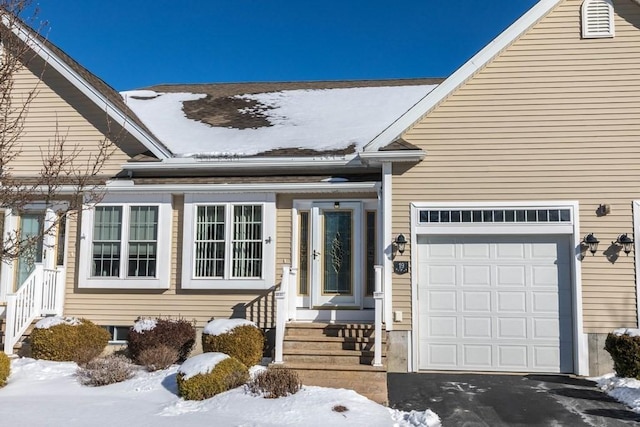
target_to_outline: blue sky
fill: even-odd
[[[191,83],[406,78],[419,77],[446,77],[537,2],[533,0],[450,1],[444,0],[186,0],[177,1],[156,0],[39,0],[39,19],[48,21],[47,37],[75,59],[118,90],[134,89],[161,83]]]

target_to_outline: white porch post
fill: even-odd
[[[393,265],[392,261],[393,251],[392,240],[393,242],[392,227],[392,166],[392,162],[383,162],[382,167],[382,193],[383,217],[383,252],[384,250],[383,265],[384,317],[387,330],[393,330],[392,315],[392,277]]]
[[[283,364],[283,348],[285,328],[286,321],[288,317],[288,310],[287,293],[289,292],[290,270],[290,265],[284,265],[282,271],[282,276],[280,290],[275,292],[276,304],[276,328],[275,347],[274,364]],[[288,295],[289,299],[291,299],[291,295]]]
[[[14,290],[13,285],[13,277],[14,263],[9,261],[0,261],[2,264],[0,274],[0,302],[6,301],[9,294],[13,293]],[[4,217],[4,230],[0,230],[3,234],[3,238],[10,233],[16,232],[18,224],[18,219],[17,215],[14,215],[11,209],[7,209],[2,214]]]
[[[383,267],[379,265],[374,266],[375,272],[375,289],[374,293],[375,309],[374,354],[373,366],[377,367],[382,366],[382,319],[383,301],[384,295],[382,291],[382,273]]]

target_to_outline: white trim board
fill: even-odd
[[[439,225],[425,227],[418,223],[418,213],[420,209],[474,207],[487,209],[502,208],[541,207],[571,209],[572,222],[557,228],[547,223],[532,224],[525,224],[521,227],[515,226],[505,230],[501,224],[495,224],[495,228],[501,232],[492,233],[492,224],[481,225],[482,230],[473,230],[473,224],[469,227],[450,227],[446,224],[442,226],[443,232],[438,234],[462,235],[467,234],[532,234],[537,226],[540,234],[567,234],[573,236],[571,241],[574,246],[573,263],[571,263],[572,283],[573,337],[574,373],[580,375],[589,375],[589,356],[587,335],[583,331],[583,324],[581,266],[579,215],[579,205],[577,201],[537,201],[531,202],[443,203],[429,203],[417,202],[411,203],[411,242],[417,242],[417,236],[423,234],[431,234]],[[418,368],[419,306],[418,297],[417,268],[411,268],[411,275],[412,327],[411,350],[411,366],[415,372]],[[411,262],[413,266],[418,265],[417,250],[411,250]]]
[[[640,248],[640,242],[638,241],[640,236],[640,200],[634,200],[632,204],[633,216],[633,227],[634,249],[635,278],[636,292],[636,303],[637,307],[636,320],[637,323],[636,326],[640,326],[640,304],[638,304],[638,299],[640,295],[640,273],[639,269],[640,267],[640,263],[638,257],[639,252]]]
[[[562,0],[541,0],[496,38],[464,64],[441,84],[423,98],[364,147],[364,151],[376,151],[397,139],[402,133],[427,114],[433,108],[493,59],[500,52],[514,41],[558,4]]]

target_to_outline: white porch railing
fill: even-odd
[[[46,315],[62,315],[64,294],[63,269],[44,269],[43,264],[36,264],[34,270],[15,293],[7,295],[7,303],[5,320],[6,324],[5,329],[4,352],[9,355],[13,354],[13,348],[32,322],[38,317]]]
[[[292,287],[291,273],[291,269],[289,265],[284,265],[282,272],[282,278],[280,290],[275,292],[276,306],[276,328],[274,364],[283,364],[283,353],[284,339],[286,323],[291,319],[295,317],[295,287]],[[375,266],[374,316],[375,320],[374,327],[374,357],[372,365],[377,367],[382,365],[382,330],[384,302],[384,294],[382,288],[382,278],[383,266]]]

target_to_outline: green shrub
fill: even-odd
[[[190,400],[202,400],[210,398],[217,394],[224,392],[237,387],[247,382],[249,378],[249,375],[247,367],[234,358],[228,356],[220,353],[204,353],[187,360],[180,368],[176,377],[178,387],[179,395],[185,399]],[[204,365],[211,365],[205,373],[195,373],[189,372],[195,367],[197,368]]]
[[[616,374],[619,377],[640,379],[640,336],[632,336],[620,330],[608,334],[605,344],[605,349],[612,357]]]
[[[6,385],[7,380],[10,374],[10,360],[8,356],[3,352],[0,352],[0,388]]]
[[[85,319],[63,318],[58,317],[54,318],[45,318],[37,324],[30,336],[31,351],[34,358],[56,361],[73,361],[79,364],[84,364],[101,354],[107,345],[110,335],[105,329]]]
[[[265,339],[263,331],[255,326],[253,323],[243,319],[221,319],[211,321],[205,326],[202,337],[202,346],[204,352],[220,352],[236,358],[240,362],[249,367],[260,363],[263,353]]]
[[[139,319],[129,332],[128,343],[128,350],[133,360],[137,363],[142,364],[140,357],[143,351],[162,346],[168,347],[177,351],[177,358],[170,363],[185,361],[194,346],[196,333],[194,324],[183,319],[158,319]]]
[[[259,372],[249,384],[249,389],[253,394],[260,395],[266,398],[276,398],[283,397],[296,393],[300,390],[301,384],[298,374],[294,370],[286,368],[270,368],[263,371]]]
[[[91,386],[102,386],[116,383],[124,381],[130,378],[134,375],[134,368],[129,359],[121,355],[109,355],[104,357],[99,357],[89,361],[86,365],[79,367],[76,373],[80,382],[84,385]]]

